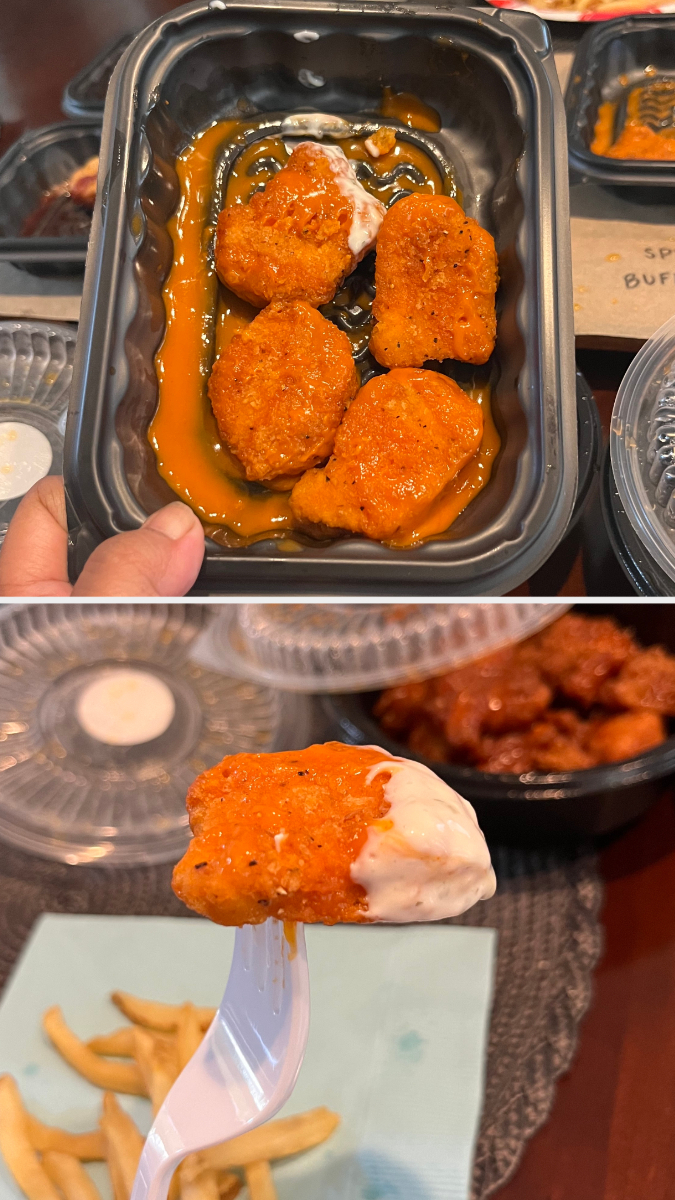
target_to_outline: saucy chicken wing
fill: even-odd
[[[623,712],[594,723],[586,740],[586,745],[595,762],[606,763],[631,759],[658,745],[664,741],[667,735],[663,719],[660,714],[644,710]]]
[[[301,142],[293,151],[286,165],[269,181],[262,192],[254,193],[247,205],[232,205],[219,214],[215,248],[216,268],[220,279],[237,295],[260,308],[275,299],[301,299],[315,307],[330,301],[341,283],[375,243],[386,209],[379,200],[367,193],[357,179],[352,165],[338,146]]]
[[[660,646],[653,646],[635,653],[623,665],[618,675],[606,682],[600,694],[600,700],[611,708],[646,709],[675,718],[675,658]]]
[[[305,302],[273,302],[233,339],[213,367],[209,383],[209,395],[221,436],[242,464],[249,480],[268,480],[283,475],[296,475],[331,455],[336,431],[345,411],[358,389],[359,378],[347,336]]]
[[[522,661],[517,648],[510,647],[425,682],[397,686],[382,693],[373,711],[387,733],[399,735],[414,722],[416,742],[414,748],[420,750],[419,731],[421,725],[431,725],[443,739],[446,751],[450,749],[472,756],[479,754],[485,733],[498,734],[526,727],[549,706],[553,692],[534,667]]]
[[[572,711],[553,709],[546,713],[529,728],[497,738],[486,737],[482,739],[476,765],[478,769],[489,773],[564,772],[589,768],[597,761],[584,745],[588,724]]]
[[[572,612],[524,642],[428,680],[399,685],[382,691],[372,712],[386,733],[426,759],[469,765],[488,773],[569,772],[633,758],[662,743],[668,735],[663,716],[675,715],[675,657],[659,646],[641,650],[630,634],[609,617],[595,618]]]
[[[295,518],[302,523],[348,529],[374,539],[387,540],[420,515],[478,450],[482,434],[483,422],[480,406],[449,378],[432,371],[398,370],[372,379],[358,392],[336,434],[333,455],[326,466],[307,472],[294,487],[290,502]]]
[[[611,617],[590,618],[582,614],[568,613],[530,641],[531,652],[547,681],[561,691],[563,695],[587,708],[598,700],[605,680],[617,673],[635,649],[635,642],[628,630],[621,629]]]
[[[259,924],[269,917],[312,923],[427,920],[455,915],[496,890],[487,847],[471,806],[423,765],[391,756],[377,747],[357,748],[334,742],[299,751],[233,755],[198,777],[188,793],[187,806],[194,837],[173,875],[173,890],[190,908],[223,925]]]
[[[426,361],[452,359],[478,364],[485,363],[493,351],[496,331],[495,296],[498,282],[497,261],[493,238],[462,210],[454,200],[447,196],[414,194],[396,203],[386,214],[378,236],[373,314],[376,323],[369,344],[375,359],[386,367],[421,367]]]

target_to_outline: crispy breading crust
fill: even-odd
[[[215,248],[216,266],[219,277],[237,295],[260,308],[276,299],[300,299],[315,307],[330,301],[340,285],[369,247],[356,257],[351,251],[348,242],[355,206],[339,189],[328,158],[310,143],[303,143],[293,151],[287,164],[267,184],[264,191],[254,194],[247,205],[233,205],[219,214]]]
[[[451,197],[415,194],[397,202],[386,214],[378,236],[376,267],[376,295],[372,310],[376,322],[369,345],[376,360],[386,367],[421,367],[427,361],[453,359],[482,365],[493,351],[496,332],[495,295],[498,283],[497,259],[492,236],[466,215]]]
[[[389,811],[383,788],[389,777],[385,771],[366,784],[369,768],[391,756],[379,749],[350,747],[336,741],[295,752],[232,755],[198,777],[188,791],[187,806],[194,838],[174,871],[172,885],[176,894],[191,908],[222,925],[258,924],[270,917],[311,923],[366,922],[366,891],[352,880],[350,870],[366,840],[369,826]]]
[[[330,456],[336,430],[360,383],[347,336],[312,307],[301,301],[272,303],[235,337],[214,365],[209,384],[209,395],[222,438],[243,464],[248,480],[272,479],[280,475],[296,475]]]
[[[416,519],[476,452],[482,436],[483,422],[480,406],[453,381],[437,372],[399,369],[371,380],[357,393],[335,437],[334,453],[327,465],[306,473],[291,492],[291,509],[299,522],[352,530],[377,540],[391,539],[401,527]]]

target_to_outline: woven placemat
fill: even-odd
[[[496,979],[488,1049],[484,1104],[474,1163],[472,1200],[484,1200],[495,1193],[514,1174],[528,1141],[547,1119],[554,1103],[556,1081],[570,1066],[577,1044],[579,1022],[589,1006],[592,992],[592,973],[602,950],[602,932],[599,920],[603,891],[595,857],[588,853],[528,851],[490,847],[499,883],[494,898],[477,906],[451,923],[496,928],[499,936]]]
[[[603,892],[592,856],[492,848],[499,885],[495,898],[478,906],[453,923],[497,928],[499,936],[496,984],[489,1042],[485,1099],[475,1161],[472,1200],[483,1200],[494,1193],[515,1171],[527,1141],[548,1117],[553,1103],[556,1079],[569,1067],[576,1045],[578,1024],[590,1001],[592,972],[602,947],[598,916]],[[189,916],[170,890],[171,865],[116,870],[99,867],[72,867],[30,856],[0,845],[0,989],[5,982],[37,917],[43,912]]]

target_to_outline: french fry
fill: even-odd
[[[83,1161],[99,1161],[105,1158],[103,1139],[100,1130],[78,1134],[74,1134],[58,1128],[45,1125],[30,1113],[26,1113],[28,1135],[33,1149],[43,1154],[49,1151],[55,1151],[74,1156]]]
[[[120,991],[116,991],[111,994],[112,1001],[128,1019],[134,1023],[165,1033],[175,1032],[180,1018],[181,1005],[174,1005],[142,999]],[[196,1007],[196,1011],[201,1028],[205,1030],[210,1024],[216,1012],[215,1008]]]
[[[245,1178],[249,1193],[249,1200],[277,1200],[277,1193],[273,1179],[269,1161],[262,1161],[245,1166]]]
[[[135,1027],[133,1031],[134,1058],[142,1076],[146,1092],[150,1096],[154,1114],[160,1108],[178,1074],[176,1056],[176,1050],[174,1045],[167,1046],[158,1042],[152,1034],[146,1029]]]
[[[176,1033],[176,1051],[178,1072],[181,1072],[193,1056],[202,1041],[203,1034],[197,1011],[194,1005],[188,1002],[181,1007]]]
[[[179,1167],[179,1192],[181,1200],[220,1200],[217,1171],[206,1169],[192,1179],[184,1181]]]
[[[242,1182],[238,1175],[232,1172],[217,1172],[219,1200],[234,1200],[242,1188]]]
[[[182,1164],[178,1171],[180,1200],[220,1200],[220,1192],[218,1182],[218,1174],[215,1170],[205,1169],[192,1178],[182,1173]]]
[[[240,1135],[220,1145],[196,1153],[188,1157],[195,1172],[210,1167],[219,1170],[229,1170],[233,1168],[243,1168],[261,1161],[270,1161],[299,1153],[323,1142],[334,1132],[340,1121],[340,1117],[323,1106],[304,1113],[271,1121],[249,1132]]]
[[[48,1151],[43,1155],[42,1166],[51,1180],[59,1188],[66,1200],[101,1200],[100,1194],[96,1186],[80,1162],[76,1157],[56,1151]]]
[[[86,1046],[95,1053],[101,1055],[108,1055],[114,1057],[133,1057],[133,1026],[129,1025],[106,1034],[93,1036],[86,1042]]]
[[[100,1122],[106,1150],[106,1159],[111,1179],[115,1200],[129,1200],[144,1143],[144,1139],[131,1118],[121,1107],[113,1093],[107,1092],[103,1098],[103,1111]]]
[[[137,1064],[110,1061],[98,1056],[69,1029],[58,1006],[53,1006],[43,1016],[43,1028],[55,1047],[66,1061],[81,1075],[96,1086],[113,1091],[131,1094],[148,1095]]]
[[[128,1025],[108,1034],[98,1035],[91,1038],[86,1042],[87,1047],[99,1055],[108,1055],[114,1057],[123,1057],[134,1058],[134,1025]],[[174,1044],[174,1036],[153,1032],[156,1041],[169,1045]]]
[[[179,1181],[179,1191],[181,1200],[234,1200],[243,1185],[240,1177],[233,1172],[219,1171],[209,1168],[203,1169],[195,1160],[197,1156],[191,1155],[181,1163],[174,1177]]]
[[[10,1075],[0,1076],[0,1151],[10,1172],[20,1188],[30,1200],[61,1200],[60,1194],[41,1164],[29,1138],[26,1116],[16,1083]]]

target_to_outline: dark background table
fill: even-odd
[[[594,1001],[582,1028],[580,1046],[573,1068],[561,1082],[550,1120],[529,1145],[517,1176],[498,1194],[505,1200],[669,1200],[675,1192],[675,801],[668,793],[645,819],[602,850],[601,863],[607,891],[604,915],[606,950],[596,977]],[[25,130],[61,119],[61,98],[65,83],[103,48],[127,30],[138,29],[174,6],[163,0],[2,0],[0,7],[0,152]],[[593,390],[607,434],[616,389],[632,357],[629,352],[579,348],[577,361]],[[578,595],[584,592],[581,558],[577,557],[560,594]],[[566,26],[563,35],[569,43],[582,32]]]

